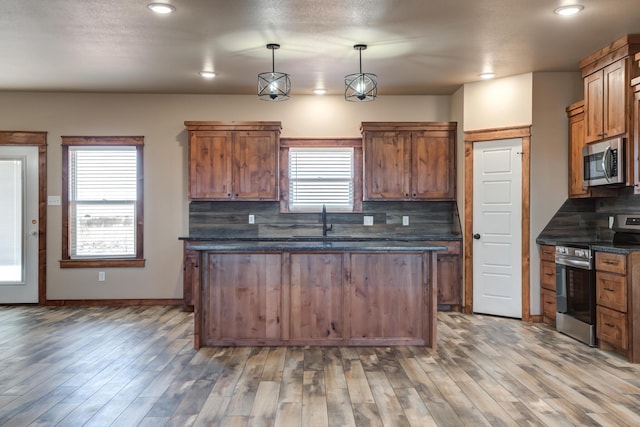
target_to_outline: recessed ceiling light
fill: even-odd
[[[492,79],[497,76],[496,75],[496,74],[492,72],[490,72],[480,73],[479,77],[484,80]]]
[[[214,78],[216,75],[216,73],[212,71],[204,71],[204,70],[199,72],[200,75],[205,78]]]
[[[326,89],[318,88],[313,90],[314,94],[318,95],[322,95],[326,94]]]
[[[565,16],[569,16],[574,15],[578,13],[583,10],[584,7],[581,5],[568,5],[564,6],[561,6],[554,10],[554,13],[558,15]]]
[[[168,14],[174,12],[175,12],[176,8],[172,5],[164,3],[151,3],[147,5],[147,7],[154,12],[160,14]]]

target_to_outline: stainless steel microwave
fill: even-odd
[[[583,186],[588,187],[615,184],[622,184],[625,182],[624,169],[624,146],[622,137],[618,137],[596,143],[586,145],[583,149]]]

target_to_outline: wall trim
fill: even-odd
[[[47,300],[45,305],[50,306],[59,306],[57,307],[66,306],[182,306],[184,302],[183,299],[94,299],[72,300],[66,300]]]

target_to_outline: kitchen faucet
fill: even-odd
[[[332,224],[328,226],[327,227],[326,216],[326,205],[323,204],[322,213],[322,219],[323,233],[323,237],[325,237],[327,236],[327,232],[332,230]]]

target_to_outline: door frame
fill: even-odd
[[[465,148],[464,231],[464,273],[465,277],[464,284],[464,313],[473,313],[473,246],[471,237],[473,233],[473,154],[474,143],[490,141],[508,140],[522,138],[522,227],[521,231],[522,259],[521,279],[522,289],[522,321],[531,321],[530,292],[530,161],[531,125],[519,126],[468,131],[464,133]]]
[[[46,237],[47,205],[47,132],[9,131],[0,131],[0,145],[27,146],[38,146],[38,215],[39,219],[38,230],[38,304],[46,304]]]

